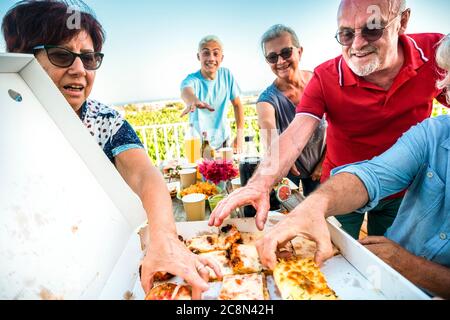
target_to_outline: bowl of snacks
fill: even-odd
[[[219,203],[220,202],[227,197],[223,194],[219,194],[221,193],[218,194],[213,196],[211,196],[208,198],[208,202],[210,207],[211,212],[216,208]]]
[[[214,196],[223,192],[223,190],[215,185],[208,182],[199,182],[195,184],[178,192],[176,197],[180,200],[185,196],[189,194],[198,193],[204,194],[207,198]]]

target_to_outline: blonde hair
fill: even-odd
[[[450,93],[448,87],[450,84],[450,34],[446,35],[440,42],[439,46],[436,53],[436,61],[439,67],[445,70],[446,73],[442,76],[446,76],[443,79],[437,82],[437,86],[440,90],[447,87],[447,100],[450,100]]]
[[[220,47],[223,52],[223,44],[219,38],[217,36],[213,35],[208,35],[206,36],[200,40],[198,47],[198,52],[200,52],[206,44],[212,42],[216,42]]]

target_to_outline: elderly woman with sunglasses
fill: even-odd
[[[286,130],[295,117],[296,113],[296,107],[301,100],[305,88],[312,76],[312,72],[300,70],[299,66],[303,50],[296,34],[291,28],[283,25],[274,25],[262,36],[261,46],[268,64],[277,78],[259,97],[257,103],[258,122],[261,130],[267,130],[267,140],[263,142],[270,146],[272,139]],[[325,154],[325,138],[326,122],[324,118],[319,126],[292,168],[288,178],[298,185],[301,180],[304,194],[306,197],[317,188],[320,182],[322,166]]]
[[[96,71],[101,65],[103,57],[101,51],[105,36],[102,27],[93,15],[85,10],[80,12],[80,28],[69,28],[67,25],[72,12],[64,1],[39,1],[26,0],[20,2],[10,9],[4,18],[2,27],[8,51],[18,53],[33,53],[77,115],[131,188],[140,198],[147,213],[150,238],[150,245],[142,265],[142,286],[147,293],[152,286],[153,276],[157,271],[164,271],[182,277],[193,286],[193,298],[200,298],[202,291],[207,290],[208,271],[206,265],[210,266],[221,277],[219,267],[214,263],[190,252],[178,238],[173,217],[171,200],[165,184],[160,173],[152,164],[136,134],[128,123],[115,111],[104,105],[89,98],[95,79]]]

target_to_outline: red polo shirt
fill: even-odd
[[[442,34],[413,34],[400,36],[400,42],[404,49],[405,61],[391,88],[387,91],[373,84],[354,74],[341,56],[327,62],[316,68],[312,79],[306,88],[301,101],[297,108],[297,114],[308,114],[320,119],[326,114],[328,122],[327,139],[327,152],[323,167],[322,182],[329,178],[331,169],[342,165],[371,159],[387,150],[412,126],[431,116],[434,97],[447,106],[444,93],[436,88],[436,81],[442,78],[443,71],[437,67],[435,60],[436,45],[443,36]]]

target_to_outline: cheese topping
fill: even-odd
[[[325,278],[321,271],[315,264],[312,259],[293,259],[291,260],[283,260],[277,264],[273,272],[274,279],[283,299],[294,300],[332,300],[337,299],[335,292],[328,286]]]
[[[265,278],[264,274],[252,273],[254,274],[233,275],[229,275],[224,277],[221,291],[219,297],[220,300],[267,300],[268,296],[267,291],[265,285]]]
[[[236,244],[232,246],[231,257],[231,264],[235,273],[248,273],[259,272],[263,270],[263,267],[260,261],[258,253],[256,248],[254,245]]]

